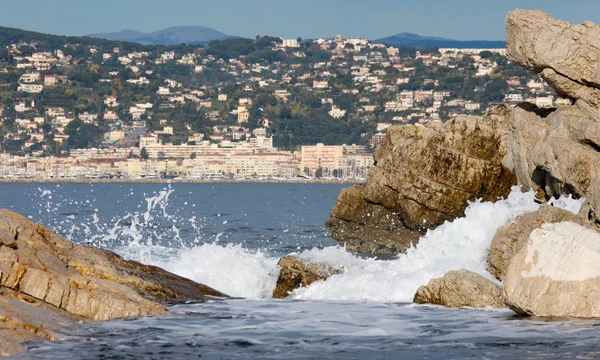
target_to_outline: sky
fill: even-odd
[[[286,38],[309,38],[330,37],[340,34],[344,37],[357,37],[375,39],[403,32],[409,32],[427,36],[437,36],[460,40],[501,40],[505,38],[504,20],[507,13],[515,8],[544,10],[556,18],[574,23],[580,23],[586,20],[600,23],[600,0],[356,0],[184,0],[0,0],[0,25],[52,34],[69,35],[85,35],[93,33],[113,32],[128,29],[148,32],[179,25],[197,25],[209,27],[231,35],[250,37],[258,35],[280,36]]]

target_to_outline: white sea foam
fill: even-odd
[[[364,259],[349,253],[342,247],[317,248],[297,254],[301,259],[345,269],[344,273],[295,291],[291,297],[296,299],[394,302],[411,302],[417,288],[433,278],[440,277],[449,271],[464,268],[491,278],[485,269],[486,258],[491,240],[497,229],[522,214],[534,211],[538,208],[533,191],[522,192],[516,187],[507,199],[495,203],[475,201],[469,204],[464,217],[444,224],[434,230],[428,231],[417,246],[393,260]],[[178,254],[167,261],[156,264],[181,275],[206,284],[231,295],[255,298],[260,297],[269,297],[274,288],[279,269],[276,264],[277,259],[269,258],[262,253],[247,250],[238,245],[223,246],[213,243],[187,249],[180,249]],[[568,198],[551,201],[556,206],[577,212],[583,201]]]
[[[169,271],[212,287],[231,296],[251,298],[269,298],[273,292],[279,273],[278,258],[270,258],[260,251],[250,251],[239,245],[230,244],[222,246],[214,242],[187,249],[180,249],[177,254],[170,258],[152,256],[146,260]]]
[[[486,259],[491,241],[497,229],[522,214],[534,211],[540,206],[535,202],[534,191],[522,192],[515,187],[508,198],[494,203],[477,201],[469,204],[464,217],[444,224],[434,230],[428,231],[418,244],[396,260],[384,261],[370,259],[364,260],[349,256],[343,249],[327,250],[328,254],[323,257],[323,251],[312,250],[299,255],[304,259],[344,268],[344,273],[295,291],[292,296],[297,299],[312,299],[397,302],[410,302],[419,286],[427,284],[429,280],[442,276],[451,270],[467,269],[492,279],[491,275],[486,271]],[[577,213],[583,201],[564,197],[550,202],[554,205]]]
[[[295,291],[291,296],[296,299],[388,302],[411,302],[416,289],[433,278],[440,277],[449,271],[464,268],[491,278],[485,269],[486,259],[490,243],[497,229],[522,214],[537,210],[534,191],[524,192],[515,187],[508,198],[494,203],[476,201],[469,204],[464,217],[444,224],[426,234],[416,246],[394,260],[379,260],[359,257],[349,253],[342,247],[315,248],[295,255],[307,261],[343,268],[344,273]],[[207,285],[233,296],[252,298],[269,298],[274,290],[279,271],[278,258],[261,251],[247,249],[240,245],[218,243],[222,233],[209,240],[198,237],[186,246],[180,239],[178,224],[187,221],[196,233],[202,226],[195,217],[180,218],[169,213],[168,206],[172,189],[168,188],[146,198],[141,211],[114,218],[112,223],[100,224],[95,210],[87,222],[68,221],[59,225],[65,233],[83,232],[91,244],[112,248],[127,258],[158,266]],[[554,205],[577,213],[584,201],[563,197],[549,202]],[[169,226],[157,231],[155,223],[158,218]],[[49,198],[50,194],[43,192],[43,197]],[[48,209],[55,205],[49,202]]]

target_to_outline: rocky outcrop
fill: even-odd
[[[569,317],[600,317],[600,256],[600,233],[571,222],[562,222],[554,224],[547,224],[532,232],[525,243],[512,259],[507,269],[504,282],[504,290],[507,304],[511,309],[520,314],[540,316]]]
[[[502,288],[491,281],[482,276],[467,270],[462,269],[457,271],[452,271],[448,273],[441,278],[431,280],[426,286],[422,286],[417,290],[413,302],[421,304],[431,304],[440,305],[448,307],[499,308],[505,308],[504,299]]]
[[[520,250],[529,237],[532,231],[547,223],[552,223],[576,220],[577,215],[565,210],[545,204],[543,204],[538,211],[520,216],[512,223],[498,230],[493,238],[487,260],[488,266],[488,271],[499,280],[503,280],[508,264],[516,252]]]
[[[579,25],[572,25],[566,22],[555,20],[549,15],[539,11],[516,10],[507,15],[507,55],[514,61],[538,73],[550,83],[559,94],[575,101],[574,105],[560,107],[554,111],[541,111],[532,106],[522,106],[514,109],[509,122],[511,126],[506,142],[507,154],[502,163],[516,175],[520,183],[534,189],[547,198],[566,194],[589,198],[585,208],[586,216],[591,223],[600,224],[600,116],[600,76],[597,67],[600,56],[600,27],[590,22]]]
[[[225,296],[218,291],[155,267],[143,265],[133,261],[127,261],[109,251],[75,245],[47,229],[7,210],[0,210],[0,288],[6,292],[17,292],[18,296],[14,297],[8,304],[14,303],[14,299],[26,299],[29,304],[33,302],[43,304],[46,310],[79,318],[98,321],[135,316],[164,315],[167,311],[163,304],[181,301],[204,301],[207,295]],[[18,309],[13,307],[10,314],[12,324],[19,322],[27,324],[27,314],[21,314]],[[31,324],[30,329],[38,328]]]
[[[325,280],[331,276],[336,274],[340,274],[342,270],[320,264],[308,263],[294,256],[287,256],[280,259],[278,264],[281,268],[280,274],[273,294],[273,298],[280,299],[287,297],[289,293],[301,287],[305,287],[316,281]]]
[[[331,218],[325,223],[330,229],[331,236],[345,246],[348,251],[361,254],[375,254],[379,256],[391,256],[404,250],[415,244],[422,235],[419,231],[407,229],[403,224],[399,214],[387,209],[383,206],[367,202],[364,198],[364,185],[358,185],[342,190],[332,211]]]
[[[600,103],[600,74],[597,67],[600,56],[600,27],[591,22],[575,25],[554,19],[549,15],[541,11],[516,10],[508,14],[506,21],[507,29],[507,55],[515,62],[539,74],[551,84],[558,94],[576,100],[582,101],[593,107],[598,107]]]
[[[501,162],[506,153],[502,140],[507,132],[507,120],[510,110],[505,107],[500,107],[482,117],[471,117],[461,116],[442,125],[433,125],[428,127],[402,126],[390,127],[383,142],[374,155],[375,163],[365,187],[343,192],[339,199],[328,224],[332,236],[339,241],[348,243],[361,235],[365,238],[378,238],[388,235],[386,246],[380,246],[385,241],[378,241],[373,252],[377,253],[377,248],[403,250],[416,240],[415,232],[422,233],[447,221],[463,215],[468,200],[481,199],[495,202],[498,198],[507,196],[512,186],[516,184],[516,177],[504,168]]]
[[[531,106],[525,106],[517,107],[513,110],[510,133],[506,139],[507,154],[502,163],[517,175],[520,183],[529,188],[533,188],[539,191],[540,195],[547,198],[568,194],[578,197],[586,196],[591,192],[594,179],[598,179],[600,174],[600,120],[579,106],[563,106],[552,113],[542,114],[538,112]]]

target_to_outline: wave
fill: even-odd
[[[427,284],[429,280],[442,276],[451,270],[466,269],[495,280],[486,270],[486,260],[492,238],[498,228],[505,225],[520,215],[537,210],[540,205],[535,200],[534,191],[524,192],[515,187],[508,198],[495,203],[476,201],[469,204],[464,217],[448,222],[426,233],[417,245],[395,259],[389,260],[365,259],[349,253],[342,247],[317,248],[293,254],[306,261],[323,264],[343,269],[343,273],[294,291],[291,295],[291,299],[392,302],[411,302],[418,287]],[[249,250],[234,244],[220,245],[216,242],[178,250],[168,258],[151,258],[142,259],[173,272],[218,289],[233,296],[253,298],[269,298],[274,290],[279,271],[276,258],[264,252]],[[584,201],[564,197],[549,203],[577,213]]]
[[[221,233],[208,239],[203,232],[203,221],[178,208],[180,203],[171,201],[173,189],[169,186],[151,196],[145,197],[138,209],[120,216],[116,214],[109,222],[99,222],[96,208],[80,217],[64,216],[54,223],[53,227],[70,238],[78,238],[80,243],[112,249],[126,258],[154,265],[212,287],[232,296],[250,298],[271,298],[280,270],[277,264],[281,252],[290,247],[285,241],[263,250],[249,249],[241,245],[219,241]],[[494,203],[477,201],[470,202],[463,217],[447,222],[425,234],[417,245],[395,259],[381,260],[356,256],[339,246],[318,248],[292,253],[303,260],[343,269],[343,273],[294,291],[291,295],[291,299],[315,300],[394,302],[411,302],[418,287],[453,270],[466,269],[494,280],[486,270],[486,260],[492,238],[498,228],[505,225],[520,215],[537,210],[539,206],[533,191],[523,192],[515,186],[508,197]],[[53,199],[53,192],[39,189],[40,197],[45,203],[46,212],[52,219],[65,203],[65,199]],[[585,199],[574,200],[569,196],[549,201],[552,205],[577,213]],[[93,201],[85,200],[86,207],[92,209]],[[186,233],[186,241],[181,236],[182,230]]]

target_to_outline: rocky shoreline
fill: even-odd
[[[294,183],[327,184],[354,184],[364,182],[364,180],[358,180],[342,179],[338,180],[320,179],[233,179],[213,179],[209,180],[195,179],[113,179],[83,178],[66,179],[46,178],[18,179],[14,179],[0,178],[0,183],[157,183],[161,184],[168,183]]]
[[[463,270],[449,273],[440,279],[434,279],[417,291],[415,302],[449,306],[492,307],[507,306],[522,315],[569,317],[600,317],[600,304],[597,300],[600,288],[600,74],[597,69],[600,58],[600,27],[590,22],[574,25],[554,19],[541,11],[515,10],[507,15],[507,55],[509,59],[533,71],[548,82],[560,96],[570,99],[573,104],[550,109],[541,109],[526,103],[513,107],[499,106],[482,117],[458,117],[444,124],[423,128],[405,125],[390,128],[384,142],[375,154],[375,164],[365,185],[343,190],[327,224],[334,238],[356,253],[380,256],[399,254],[418,242],[420,234],[463,215],[468,201],[479,199],[493,202],[506,196],[513,185],[520,185],[523,190],[535,190],[541,204],[553,197],[568,196],[587,199],[578,215],[543,204],[538,211],[520,217],[497,232],[487,260],[489,273],[503,283],[501,287],[482,276]]]
[[[600,27],[588,22],[577,26],[555,20],[540,11],[515,10],[507,16],[508,54],[510,59],[534,71],[549,82],[558,93],[573,100],[573,104],[555,109],[539,109],[527,103],[512,108],[501,106],[480,117],[459,117],[442,125],[427,127],[402,126],[390,128],[384,142],[375,155],[375,165],[366,183],[343,190],[328,222],[332,236],[353,252],[379,256],[393,256],[416,244],[424,232],[463,215],[468,201],[479,199],[492,202],[508,195],[514,185],[537,192],[540,203],[563,194],[587,199],[578,215],[542,203],[537,211],[519,217],[496,232],[487,258],[488,278],[465,270],[452,271],[418,289],[414,302],[454,307],[495,308],[508,307],[518,314],[553,317],[600,318],[600,195],[600,77],[596,70],[600,54]],[[9,210],[0,210],[0,355],[9,356],[19,353],[22,341],[59,339],[75,321],[89,322],[141,316],[162,316],[168,314],[167,305],[182,302],[203,302],[209,297],[228,297],[219,291],[152,266],[125,260],[110,251],[75,245],[55,233]],[[284,298],[295,289],[343,272],[322,264],[310,264],[292,256],[280,259],[281,270],[273,298]],[[128,179],[86,179],[81,182],[138,182]],[[174,180],[143,179],[139,182],[170,182]]]
[[[79,321],[102,321],[120,318],[144,316],[162,316],[168,314],[167,305],[182,302],[204,302],[208,296],[228,297],[219,291],[168,272],[159,268],[125,260],[113,252],[84,246],[77,246],[53,232],[9,210],[0,210],[0,320],[3,326],[0,332],[0,355],[15,355],[22,350],[20,343],[27,340],[58,339],[72,323]]]

